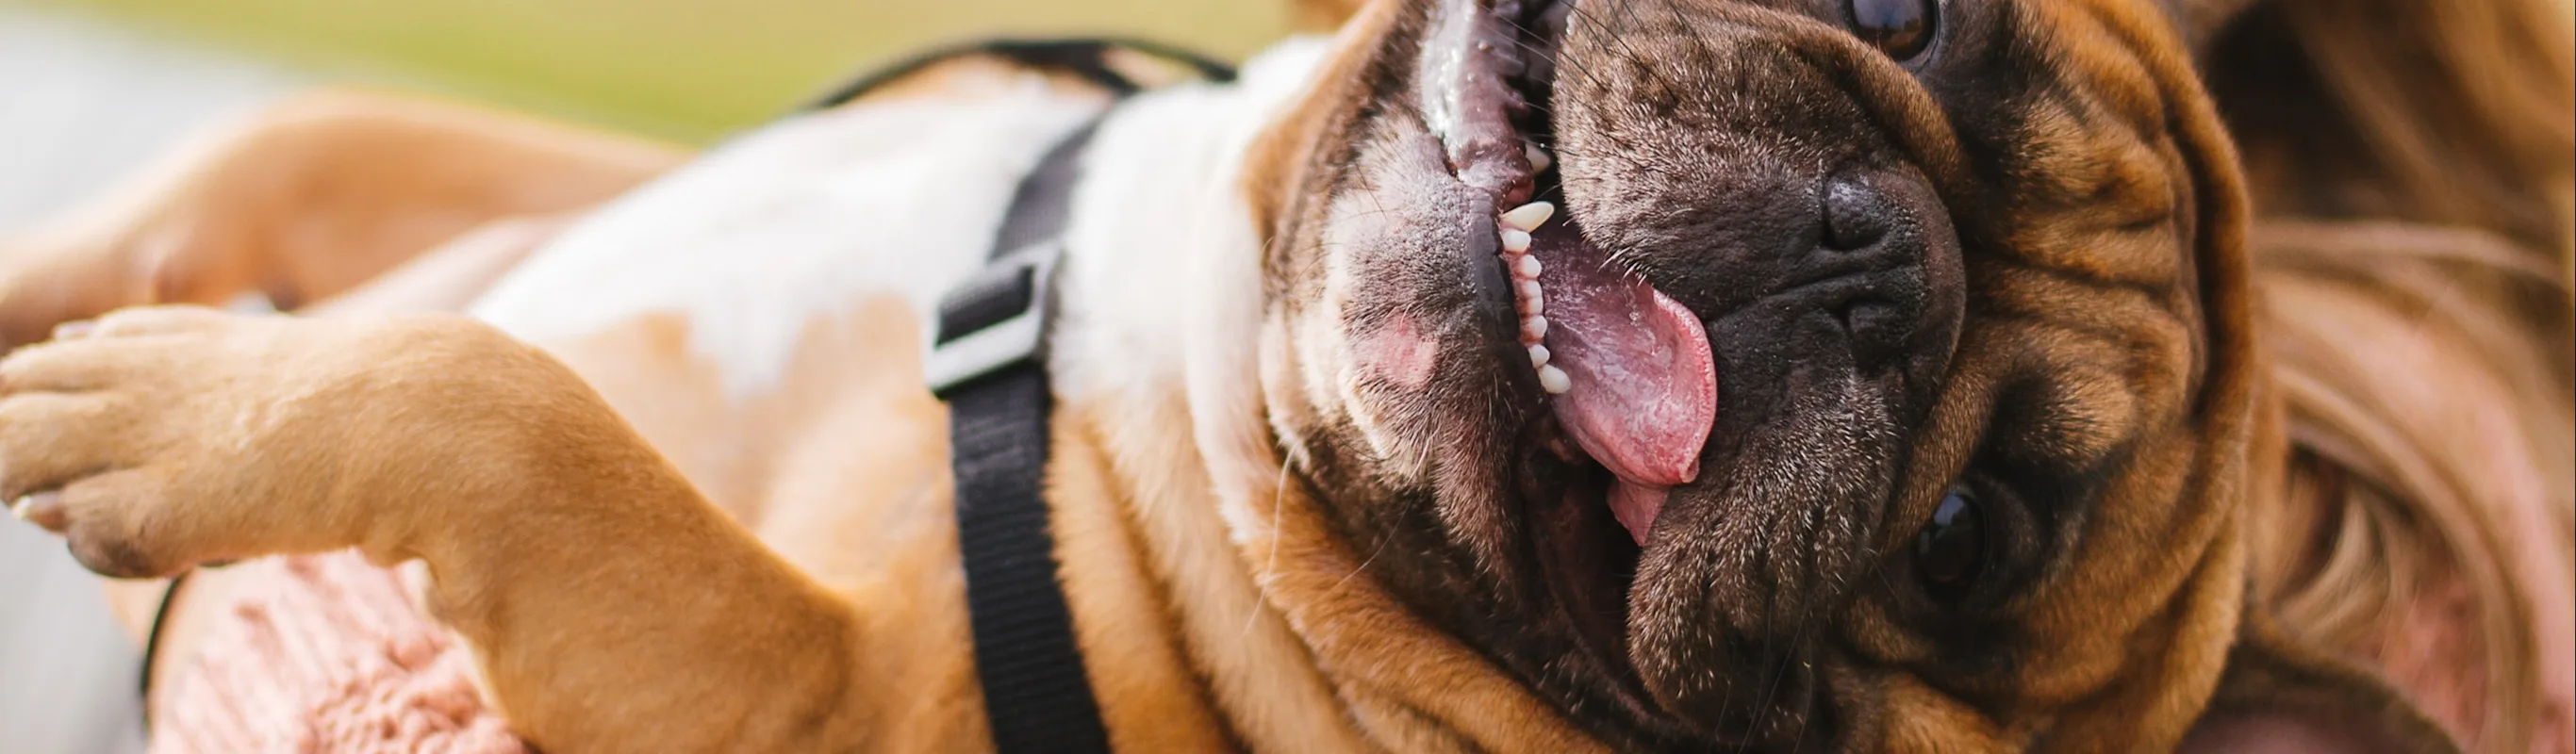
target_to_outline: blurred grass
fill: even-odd
[[[14,0],[23,5],[72,8],[223,46],[240,48],[320,72],[325,78],[423,88],[684,141],[700,142],[770,118],[865,66],[935,43],[995,34],[1118,33],[1174,42],[1236,60],[1273,40],[1285,30],[1287,0]]]

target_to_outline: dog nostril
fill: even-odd
[[[1896,209],[1886,196],[1862,183],[1838,176],[1828,180],[1825,191],[1823,216],[1824,226],[1823,241],[1828,248],[1840,251],[1851,251],[1865,248],[1877,242],[1889,232],[1895,220]]]

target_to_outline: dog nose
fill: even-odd
[[[1891,224],[1896,221],[1896,210],[1885,195],[1845,175],[1837,175],[1827,179],[1823,195],[1821,239],[1826,249],[1837,251],[1860,251],[1878,242],[1886,236]]]
[[[1884,171],[1844,170],[1824,175],[1818,192],[1788,202],[1805,205],[1791,211],[1808,230],[1788,235],[1802,240],[1785,249],[1796,261],[1784,266],[1788,277],[1805,291],[1793,305],[1827,312],[1845,333],[1855,366],[1864,369],[1893,365],[1915,351],[1932,303],[1925,275],[1936,233],[1947,232],[1935,218],[1945,216],[1930,190],[1917,179]]]

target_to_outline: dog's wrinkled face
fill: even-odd
[[[2238,263],[2226,234],[2240,211],[2226,155],[2165,11],[2148,0],[1418,0],[1377,5],[1358,19],[1298,135],[1305,149],[1275,213],[1263,362],[1271,415],[1297,475],[1390,590],[1610,741],[1630,745],[1744,745],[1773,750],[2011,745],[2098,734],[2170,741],[2215,681],[2241,583],[2226,537],[2246,438]]]

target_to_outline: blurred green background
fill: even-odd
[[[688,142],[700,142],[774,116],[864,66],[934,43],[997,34],[1119,33],[1184,44],[1236,60],[1285,33],[1287,0],[19,0],[19,4],[82,11],[179,37],[258,54],[335,79],[437,91]]]

